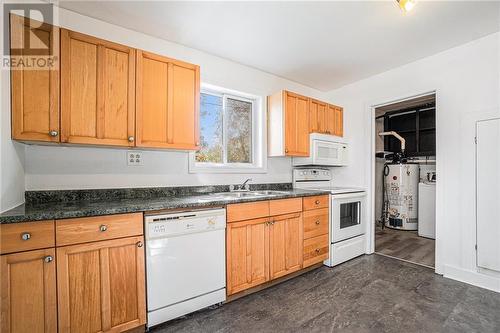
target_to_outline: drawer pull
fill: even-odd
[[[52,262],[53,261],[53,257],[49,255],[50,256],[46,256],[44,259],[45,262],[48,263]]]
[[[107,226],[105,225],[100,225],[99,229],[101,232],[105,232],[107,230]]]
[[[143,247],[143,243],[140,241],[136,243],[137,247],[142,248]]]
[[[320,220],[318,220],[316,221],[315,222],[316,225],[320,225]]]
[[[316,249],[315,252],[318,253],[320,252],[320,249]]]
[[[29,240],[31,238],[31,234],[29,233],[24,233],[21,235],[21,239],[25,241]]]
[[[318,201],[317,199],[315,202],[316,205],[319,205],[320,203],[319,199]]]

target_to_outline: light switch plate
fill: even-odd
[[[130,166],[142,166],[143,164],[143,155],[142,151],[127,151],[127,156],[126,154],[127,161],[127,165]]]

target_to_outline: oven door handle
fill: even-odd
[[[332,198],[333,200],[337,199],[341,199],[358,198],[363,198],[366,196],[366,192],[357,192],[355,193],[336,194],[332,194]]]

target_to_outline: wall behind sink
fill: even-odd
[[[126,149],[93,148],[27,145],[25,149],[25,188],[29,190],[89,188],[136,187],[235,183],[251,177],[254,182],[290,182],[292,178],[290,158],[269,158],[267,165],[267,172],[258,174],[188,174],[188,152],[143,151],[144,166],[126,166]],[[324,99],[326,95],[319,91],[270,74],[177,44],[129,30],[69,11],[60,8],[59,15],[59,25],[73,30],[200,65],[202,82],[264,97],[281,89],[287,89],[313,97]]]

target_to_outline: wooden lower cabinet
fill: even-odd
[[[1,256],[1,317],[0,332],[5,333],[23,333],[27,332],[34,333],[50,333],[57,332],[56,287],[56,273],[55,250],[51,249],[38,250],[4,255]]]
[[[329,258],[329,246],[330,246],[328,233],[323,235],[310,238],[304,240],[303,251],[303,266],[304,268],[315,264],[320,263]]]
[[[227,278],[227,294],[231,295],[302,269],[303,243],[303,225],[301,212],[270,217],[254,219],[237,222],[228,223],[227,228],[226,250]]]
[[[59,332],[119,332],[137,327],[146,323],[145,293],[145,275],[143,237],[139,236],[61,247],[57,248],[58,267],[57,272],[58,307]]]
[[[228,295],[236,293],[263,283],[269,280],[269,218],[260,218],[227,224],[226,239],[227,291]]]
[[[301,269],[302,265],[303,227],[302,214],[297,214],[289,214],[272,217],[270,228],[269,230],[270,234],[269,238],[270,242],[270,279],[278,278]]]

